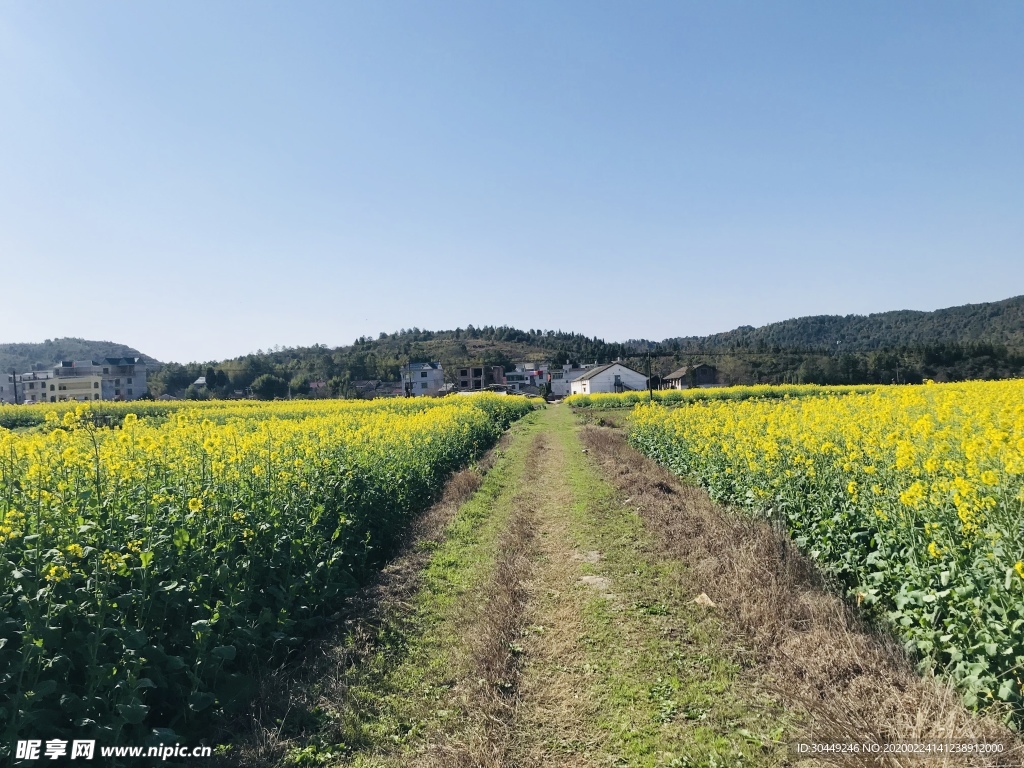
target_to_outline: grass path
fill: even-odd
[[[751,687],[712,611],[691,602],[681,564],[656,556],[636,511],[600,477],[578,439],[579,423],[568,409],[553,406],[523,422],[475,495],[458,511],[424,568],[420,588],[406,617],[380,631],[378,651],[353,668],[343,699],[328,706],[333,723],[296,740],[285,761],[295,765],[336,764],[358,766],[689,766],[782,764],[789,720],[768,698]]]
[[[785,718],[768,701],[744,684],[743,672],[723,649],[726,644],[713,614],[689,601],[682,565],[656,557],[638,516],[596,472],[578,439],[576,420],[566,408],[551,408],[547,417],[552,435],[549,454],[534,487],[543,498],[538,510],[540,546],[537,568],[531,586],[530,628],[525,637],[518,725],[508,765],[699,765],[720,764],[772,765],[781,762],[781,751],[773,743],[783,735]]]

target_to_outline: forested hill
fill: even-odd
[[[641,368],[640,356],[650,351],[655,354],[654,373],[664,374],[682,365],[708,361],[719,367],[721,383],[878,383],[1024,376],[1024,296],[1004,301],[928,312],[900,311],[864,316],[805,317],[757,328],[742,328],[708,337],[677,338],[656,342],[641,339],[614,343],[576,333],[492,326],[439,331],[413,329],[357,339],[353,345],[334,348],[322,346],[261,351],[225,362],[166,366],[153,381],[153,393],[184,391],[198,376],[206,376],[221,394],[251,386],[262,396],[307,391],[310,380],[326,382],[333,394],[351,394],[350,382],[372,379],[396,381],[402,366],[411,361],[440,361],[448,373],[466,363],[505,365],[523,361],[562,363],[606,362],[621,357]]]
[[[12,369],[19,373],[49,368],[63,360],[75,360],[98,359],[104,357],[142,357],[150,363],[157,362],[133,348],[125,345],[107,341],[94,341],[77,338],[46,339],[43,343],[0,343],[0,372],[9,373]]]
[[[758,349],[779,349],[811,351],[840,349],[855,352],[940,345],[993,344],[1024,350],[1024,295],[997,302],[965,305],[928,312],[905,310],[885,312],[868,315],[827,315],[796,318],[756,328],[747,326],[705,337],[684,337],[668,340],[669,344],[687,350]]]
[[[403,366],[410,362],[440,361],[448,373],[461,364],[510,365],[523,361],[560,363],[606,361],[628,355],[647,342],[612,343],[578,334],[534,329],[524,330],[508,327],[470,327],[441,331],[406,329],[391,334],[381,333],[377,338],[361,337],[351,345],[334,348],[321,346],[269,350],[215,363],[168,364],[151,382],[153,394],[181,391],[201,376],[215,380],[223,391],[253,386],[260,394],[271,395],[287,392],[289,383],[294,391],[303,392],[311,381],[329,382],[332,393],[346,393],[350,382],[365,380],[396,381]]]
[[[353,382],[364,380],[397,381],[401,368],[409,362],[440,361],[450,375],[457,366],[472,363],[511,366],[514,362],[588,363],[624,358],[640,368],[639,355],[654,352],[654,373],[664,374],[679,366],[708,361],[719,369],[721,383],[880,383],[1024,376],[1024,300],[1023,296],[998,302],[963,306],[929,312],[899,311],[867,315],[803,317],[757,328],[744,327],[706,337],[680,337],[657,342],[640,339],[614,343],[576,333],[536,329],[523,330],[505,326],[468,327],[442,331],[408,329],[357,339],[353,344],[339,347],[318,346],[267,350],[228,360],[164,365],[150,377],[151,393],[228,396],[251,387],[254,393],[267,397],[308,392],[310,382],[324,382],[328,393],[345,396],[356,392]],[[49,366],[60,360],[139,355],[139,351],[121,344],[58,338],[39,344],[0,344],[0,370],[24,371]],[[202,391],[189,386],[203,375],[212,386]]]

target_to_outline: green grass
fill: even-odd
[[[576,499],[571,508],[571,530],[576,548],[603,552],[603,559],[596,564],[585,564],[582,569],[610,577],[614,601],[596,595],[588,601],[584,617],[587,665],[593,669],[591,695],[597,706],[594,725],[604,734],[603,750],[619,765],[641,766],[777,765],[783,762],[788,719],[767,697],[746,687],[742,668],[726,649],[727,640],[718,621],[704,609],[691,603],[683,590],[686,571],[680,563],[652,556],[654,549],[639,517],[619,500],[610,485],[601,479],[582,450],[574,430],[563,427],[558,433],[569,459],[567,479]]]

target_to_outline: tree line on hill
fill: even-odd
[[[242,394],[265,398],[309,395],[313,385],[322,385],[318,392],[341,397],[357,395],[354,382],[370,380],[399,381],[403,367],[412,362],[440,361],[450,382],[454,383],[459,365],[500,365],[511,371],[516,362],[529,361],[561,365],[565,363],[604,362],[627,355],[640,348],[634,343],[608,343],[598,338],[558,331],[522,330],[507,326],[467,327],[443,331],[431,331],[414,328],[390,334],[382,333],[376,338],[360,337],[352,345],[335,348],[323,346],[272,349],[218,362],[164,365],[149,378],[150,390],[156,396],[166,393],[194,397],[222,397]],[[208,385],[202,388],[193,385],[203,375]]]
[[[562,330],[520,329],[509,326],[464,327],[439,332],[413,328],[356,339],[353,344],[334,348],[324,346],[275,348],[227,360],[200,363],[155,365],[149,377],[150,393],[199,398],[250,396],[265,398],[314,395],[353,397],[366,390],[355,382],[400,380],[402,368],[411,362],[441,361],[449,382],[456,383],[459,365],[502,365],[509,371],[516,362],[547,362],[553,365],[609,362],[618,359],[645,373],[647,355],[651,355],[652,373],[660,377],[679,367],[703,362],[716,366],[723,384],[788,383],[854,384],[987,379],[1024,376],[1024,300],[1023,296],[998,302],[961,306],[929,312],[903,311],[866,315],[803,317],[755,328],[748,326],[705,337],[677,337],[658,342],[640,339],[617,343]],[[44,368],[60,360],[141,355],[136,350],[122,345],[78,339],[58,339],[39,344],[0,344],[0,370]],[[194,385],[201,376],[206,378],[205,388]]]
[[[166,365],[150,378],[151,391],[157,396],[165,391],[191,397],[228,397],[243,394],[265,399],[311,395],[311,383],[320,386],[313,394],[338,397],[359,397],[355,381],[370,379],[399,381],[402,367],[409,362],[441,361],[451,382],[460,364],[502,365],[509,371],[516,360],[549,361],[556,366],[565,363],[609,362],[618,359],[643,372],[650,353],[652,374],[661,377],[684,365],[707,363],[718,368],[720,384],[781,384],[785,383],[852,384],[919,383],[926,379],[938,381],[1024,377],[1024,352],[989,343],[950,343],[874,351],[824,352],[773,347],[733,348],[727,351],[680,349],[672,342],[606,343],[596,339],[568,334],[536,337],[531,343],[516,335],[512,346],[497,341],[497,328],[492,346],[478,346],[476,355],[454,337],[455,332],[430,333],[429,344],[421,330],[390,335],[387,342],[362,339],[352,346],[335,349],[320,347],[285,349],[251,355],[211,365]],[[198,376],[205,376],[209,387],[201,390],[191,386]],[[479,340],[487,341],[490,329],[481,329]]]

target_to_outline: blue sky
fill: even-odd
[[[277,345],[340,344],[384,330],[494,324],[573,330],[614,340],[703,334],[803,315],[929,309],[1024,294],[1024,4],[1017,2],[680,2],[295,2],[82,3],[65,2],[0,4],[0,341],[36,341],[66,335],[122,341],[164,360],[219,359]]]

